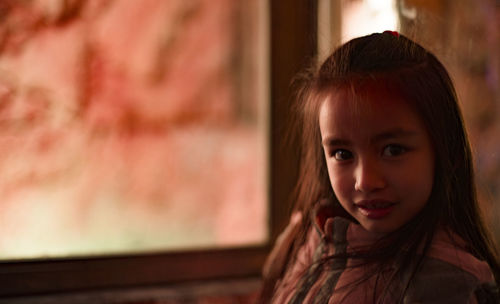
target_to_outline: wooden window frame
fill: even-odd
[[[172,284],[194,281],[260,277],[262,265],[275,239],[288,221],[290,194],[297,177],[298,151],[284,150],[282,144],[286,129],[290,98],[290,84],[297,73],[313,60],[316,54],[317,0],[294,0],[282,1],[268,0],[270,36],[269,49],[270,61],[270,107],[269,154],[270,160],[268,197],[269,201],[269,241],[266,245],[237,248],[165,252],[156,254],[144,254],[26,260],[0,262],[0,298],[87,291],[107,289]]]

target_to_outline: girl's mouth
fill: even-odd
[[[357,207],[361,214],[371,219],[380,219],[390,214],[396,204],[396,203],[390,201],[382,200],[365,200],[354,204]]]

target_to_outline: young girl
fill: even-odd
[[[481,218],[476,195],[471,153],[453,85],[443,65],[430,52],[397,32],[385,32],[351,40],[335,51],[310,78],[303,90],[298,104],[302,137],[302,157],[295,210],[289,225],[279,238],[264,267],[265,283],[262,302],[281,303],[499,303],[497,283],[500,279],[500,268],[497,252]]]

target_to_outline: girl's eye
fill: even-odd
[[[333,153],[332,154],[335,159],[339,161],[343,161],[351,159],[353,156],[351,152],[347,150],[341,149],[340,149],[333,151]]]
[[[391,157],[398,156],[406,152],[407,150],[407,149],[399,145],[392,144],[387,146],[386,146],[383,151],[383,156],[387,156]]]

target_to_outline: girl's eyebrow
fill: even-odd
[[[386,140],[395,139],[406,138],[411,137],[415,137],[419,134],[415,131],[401,128],[395,128],[378,134],[373,137],[372,142],[378,142]]]
[[[323,146],[346,146],[350,145],[351,142],[350,141],[338,138],[335,138],[331,136],[326,136],[322,141]]]
[[[411,137],[415,137],[419,134],[416,131],[399,128],[394,128],[396,129],[391,129],[375,135],[371,140],[371,142],[378,142],[386,140],[405,138]],[[349,146],[351,143],[351,141],[344,139],[338,138],[331,136],[326,136],[322,141],[323,146]]]

